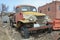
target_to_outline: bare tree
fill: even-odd
[[[1,11],[0,9],[1,13],[1,18],[2,16],[3,13],[8,11],[8,6],[4,5],[6,4],[1,4]]]

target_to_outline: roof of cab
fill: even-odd
[[[30,6],[34,7],[36,6],[28,5],[20,5],[16,6],[16,8],[24,6]]]

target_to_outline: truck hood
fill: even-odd
[[[40,16],[45,16],[45,14],[36,12],[23,12],[23,14],[27,15],[31,15]]]

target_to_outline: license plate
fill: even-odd
[[[34,24],[34,27],[40,27],[40,24]]]

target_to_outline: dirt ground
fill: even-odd
[[[15,28],[11,28],[9,25],[9,23],[2,23],[1,18],[0,21],[0,40],[58,40],[56,39],[60,37],[60,31],[53,31],[50,33],[45,32],[45,33],[33,34],[29,37],[31,38],[26,39],[23,39],[18,31],[15,30]]]

